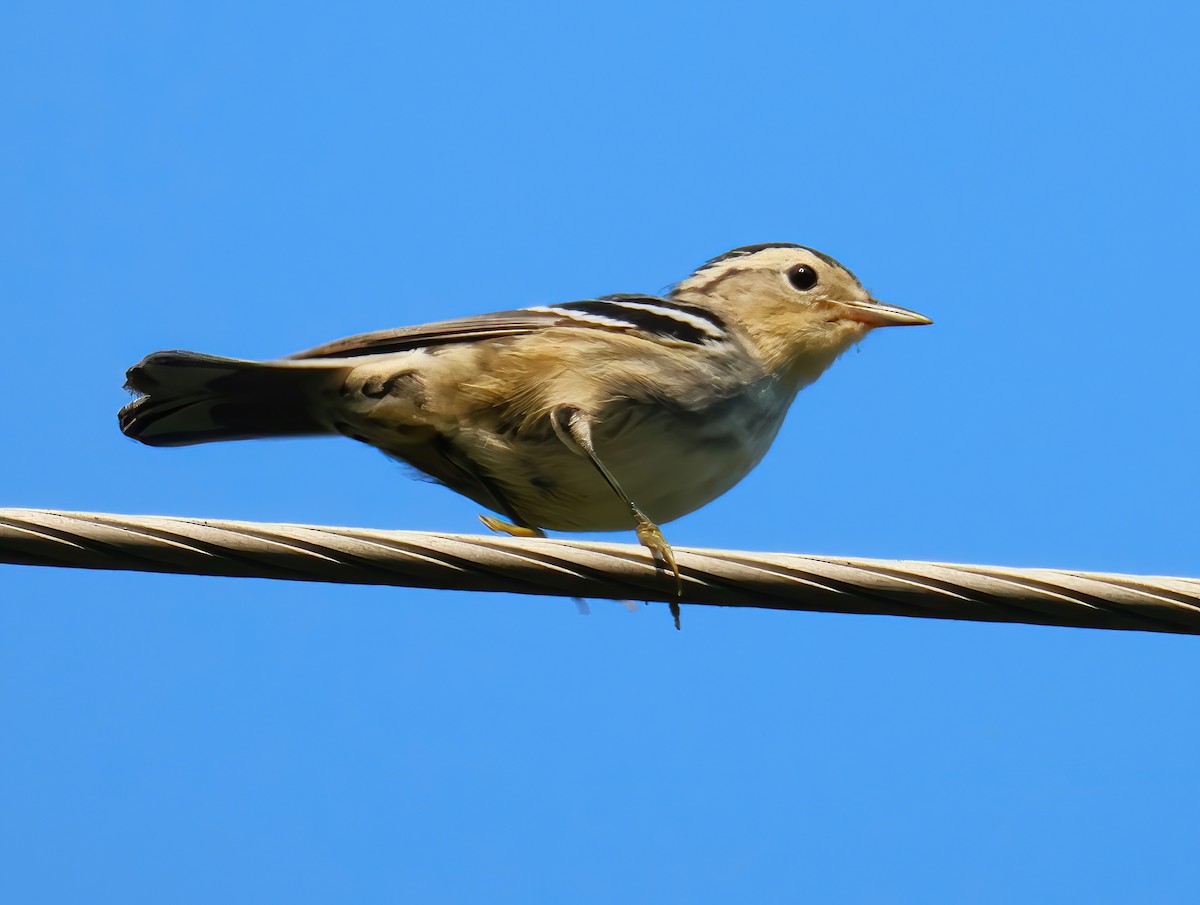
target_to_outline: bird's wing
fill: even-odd
[[[290,359],[344,358],[401,352],[443,345],[484,341],[533,333],[552,327],[564,327],[613,331],[638,335],[655,342],[698,343],[725,338],[724,324],[718,316],[708,310],[667,298],[635,295],[612,295],[598,298],[540,307],[487,314],[417,326],[376,332],[349,337],[292,355]]]
[[[292,359],[346,358],[409,351],[443,345],[476,342],[533,333],[554,325],[561,320],[560,316],[531,310],[516,310],[474,316],[422,325],[392,329],[351,336],[291,355]]]

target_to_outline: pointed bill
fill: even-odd
[[[874,327],[916,325],[926,325],[934,323],[930,318],[911,310],[879,301],[874,298],[864,302],[848,301],[838,302],[847,312],[846,317]]]

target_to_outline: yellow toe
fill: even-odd
[[[480,515],[479,520],[490,530],[516,537],[533,538],[544,538],[545,534],[539,529],[515,525],[488,515]]]
[[[672,548],[665,539],[659,527],[648,520],[644,519],[638,522],[636,530],[639,541],[670,569],[675,578],[677,596],[682,596],[682,581]]]

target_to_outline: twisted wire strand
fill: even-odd
[[[519,593],[588,598],[609,598],[792,610],[888,615],[1200,634],[1200,579],[937,563],[674,548],[684,585],[679,597],[674,577],[657,568],[643,546],[550,539],[533,539],[43,510],[0,509],[0,563]]]

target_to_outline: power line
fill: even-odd
[[[554,539],[532,539],[42,510],[0,509],[0,562],[16,564],[521,593],[586,598],[607,598],[790,610],[889,615],[1200,634],[1200,579],[1093,573],[1051,569],[1023,569],[970,565],[674,548],[683,579],[683,595],[676,597],[676,579],[656,568],[644,547]]]

